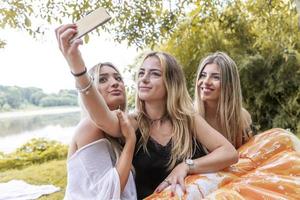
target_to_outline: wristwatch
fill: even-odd
[[[195,164],[193,160],[191,159],[187,159],[186,158],[185,163],[188,167],[189,169],[189,171],[194,169],[195,168]]]

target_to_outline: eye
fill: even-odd
[[[105,77],[100,77],[99,79],[99,83],[105,83],[107,80],[107,78]]]
[[[216,75],[212,77],[214,78],[212,79],[216,80],[220,80],[220,76]]]
[[[123,82],[123,80],[121,76],[116,76],[115,79],[119,82]]]
[[[153,76],[160,77],[162,75],[158,72],[151,72],[152,77]]]
[[[138,76],[138,77],[142,77],[144,75],[144,71],[139,71]]]
[[[202,79],[206,77],[206,74],[202,73],[201,73],[199,77],[199,79]]]

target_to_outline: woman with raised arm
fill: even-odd
[[[239,76],[237,67],[235,63],[226,53],[220,52],[216,52],[205,57],[200,64],[198,70],[195,86],[195,104],[197,112],[215,129],[221,133],[237,148],[248,141],[253,135],[253,129],[251,117],[247,110],[242,107],[242,96]]]
[[[152,52],[146,56],[138,72],[138,88],[136,104],[137,111],[134,115],[129,116],[132,124],[136,131],[137,138],[136,151],[134,156],[133,163],[136,173],[135,177],[138,195],[138,199],[142,199],[156,190],[158,192],[170,185],[173,194],[177,183],[185,190],[184,179],[188,174],[211,172],[220,170],[236,162],[238,158],[235,148],[219,133],[208,124],[201,116],[196,114],[193,110],[192,101],[187,91],[186,84],[183,72],[181,68],[174,57],[166,53],[160,52]],[[97,126],[112,136],[119,137],[121,136],[119,120],[115,112],[110,111],[105,103],[102,95],[98,93],[96,89],[91,82],[93,81],[85,72],[86,68],[78,47],[82,42],[79,38],[72,43],[68,42],[76,32],[76,25],[71,24],[59,27],[56,31],[57,38],[59,46],[69,65],[72,73],[75,77],[77,87],[81,95],[82,100],[90,116]],[[205,147],[211,153],[205,154],[202,147]]]
[[[125,145],[121,147],[121,139],[113,138],[97,127],[93,123],[88,116],[83,106],[83,117],[77,127],[72,141],[69,148],[67,167],[67,172],[68,176],[65,196],[65,200],[86,199],[125,199],[129,200],[136,199],[136,191],[133,177],[131,171],[131,163],[133,156],[136,139],[135,133],[133,128],[130,124],[128,118],[120,110],[125,111],[126,103],[126,99],[124,83],[120,74],[116,67],[110,63],[100,63],[92,68],[89,73],[95,81],[95,86],[104,99],[109,109],[113,111],[119,109],[117,115],[120,122],[120,126]]]

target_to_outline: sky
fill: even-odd
[[[61,89],[75,89],[74,79],[70,73],[69,68],[58,47],[54,33],[55,27],[49,27],[44,36],[41,36],[36,39],[32,38],[28,33],[11,29],[5,30],[0,30],[0,38],[6,41],[7,44],[4,49],[0,49],[0,85],[14,85],[22,87],[35,87],[42,88],[47,93],[57,92]],[[129,47],[125,44],[120,44],[115,42],[107,35],[97,36],[97,34],[90,34],[90,42],[80,47],[82,54],[88,69],[99,62],[109,61],[118,66],[121,72],[128,65],[133,63],[134,59],[138,54],[135,47]],[[132,79],[128,76],[124,77],[125,81]]]

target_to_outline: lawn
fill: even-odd
[[[17,179],[26,181],[27,183],[39,185],[46,184],[52,184],[62,189],[60,191],[47,196],[43,196],[38,200],[59,200],[63,199],[67,180],[66,181],[67,176],[66,171],[66,160],[54,160],[52,161],[46,162],[42,164],[38,164],[29,166],[20,170],[16,169],[8,170],[0,173],[0,182],[5,182],[9,181],[13,179]]]

